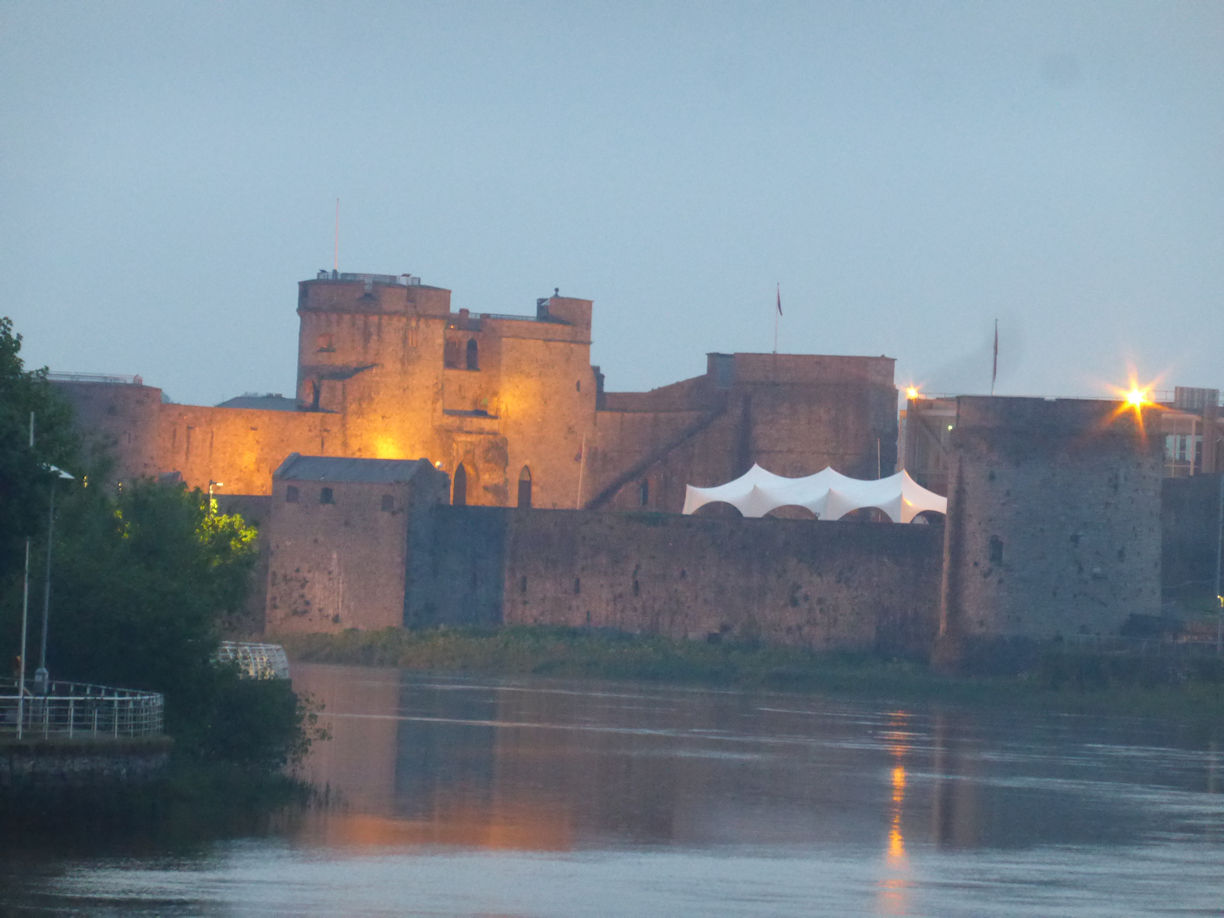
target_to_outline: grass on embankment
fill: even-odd
[[[283,644],[292,660],[401,667],[420,670],[506,675],[537,675],[768,689],[906,701],[939,701],[974,704],[1016,704],[1062,711],[1105,711],[1140,714],[1171,714],[1224,719],[1224,660],[1204,658],[1171,666],[1169,658],[1053,651],[1040,656],[1026,673],[1013,676],[955,676],[936,673],[920,662],[846,653],[818,653],[796,648],[670,640],[656,636],[551,627],[509,627],[500,629],[448,628],[417,630],[346,631],[337,634],[289,635],[268,638]]]

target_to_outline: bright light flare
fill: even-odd
[[[1115,420],[1128,411],[1132,412],[1138,430],[1144,433],[1144,411],[1158,406],[1153,392],[1159,380],[1148,382],[1140,382],[1136,373],[1132,370],[1128,375],[1127,387],[1109,386],[1120,404],[1111,417]]]
[[[920,396],[920,391],[918,387],[913,385],[911,385],[906,388],[905,393],[908,400],[917,400]]]

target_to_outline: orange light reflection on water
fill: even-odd
[[[883,915],[908,915],[909,867],[903,828],[903,816],[907,776],[904,759],[910,748],[907,741],[910,735],[904,728],[909,717],[907,713],[899,711],[890,714],[889,730],[884,735],[894,763],[890,773],[891,797],[889,811],[889,828],[882,875],[878,882],[877,913]]]

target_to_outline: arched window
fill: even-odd
[[[639,504],[644,507],[649,505],[650,492],[649,479],[644,479],[640,482],[639,489]]]
[[[517,506],[521,508],[529,508],[531,505],[532,479],[529,467],[525,465],[521,470],[518,482],[517,499]]]
[[[474,338],[468,340],[466,347],[466,369],[471,370],[479,370],[478,357],[478,345]]]
[[[454,474],[452,496],[452,506],[462,506],[466,505],[467,472],[464,466],[461,462],[457,467]]]
[[[285,498],[286,502],[298,503],[299,499],[299,490],[297,486],[293,485],[288,485],[286,488],[286,494]]]

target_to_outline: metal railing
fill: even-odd
[[[51,681],[46,694],[35,694],[31,689],[34,683],[28,679],[20,696],[16,679],[2,679],[0,683],[0,738],[74,738],[112,739],[159,736],[163,731],[164,698],[160,693],[121,689],[95,685]]]
[[[142,378],[138,375],[105,374],[68,371],[52,371],[47,374],[48,380],[63,382],[79,382],[136,385],[143,385]]]
[[[283,647],[274,644],[225,641],[220,644],[214,658],[217,662],[226,663],[232,662],[237,664],[244,675],[250,678],[259,679],[290,678],[289,663]]]

